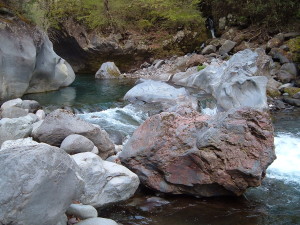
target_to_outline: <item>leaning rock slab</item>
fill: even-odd
[[[0,178],[0,218],[1,224],[32,225],[52,225],[57,224],[64,213],[72,202],[72,200],[77,200],[81,194],[83,183],[77,172],[78,168],[75,162],[61,149],[45,144],[39,144],[34,146],[22,146],[6,149],[0,152],[0,171],[1,169]]]
[[[232,110],[211,117],[194,112],[188,114],[170,113],[165,112],[151,117],[140,126],[126,144],[119,156],[122,163],[138,175],[144,185],[154,190],[166,193],[179,194],[187,194],[207,197],[225,195],[235,195],[239,196],[245,192],[247,188],[259,186],[266,172],[267,167],[275,160],[273,129],[270,117],[267,113],[251,109],[241,109],[236,111]]]
[[[44,120],[42,124],[37,128],[33,134],[34,139],[38,140],[39,142],[43,142],[51,145],[59,147],[64,139],[68,136],[72,134],[78,134],[83,136],[87,138],[93,142],[98,149],[100,156],[104,159],[114,154],[114,145],[109,138],[107,133],[103,130],[101,128],[97,127],[92,124],[80,119],[70,112],[65,110],[58,109],[49,114]]]
[[[102,207],[114,203],[126,200],[132,196],[135,192],[139,185],[139,180],[136,174],[133,173],[129,170],[123,166],[114,163],[103,161],[100,157],[95,154],[86,152],[87,153],[80,153],[72,156],[73,158],[80,168],[80,174],[83,179],[85,183],[85,187],[84,192],[80,200],[83,204],[91,205],[95,207]]]
[[[121,74],[118,68],[115,64],[114,62],[105,62],[107,63],[103,63],[100,68],[96,73],[95,78],[102,79],[115,79],[120,77],[121,75]]]

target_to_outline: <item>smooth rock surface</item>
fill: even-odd
[[[41,125],[37,128],[33,134],[34,139],[51,145],[59,147],[64,139],[68,136],[72,134],[78,134],[83,136],[87,138],[92,141],[99,151],[99,155],[104,159],[114,154],[114,145],[109,138],[107,133],[103,130],[97,127],[92,124],[80,119],[70,112],[65,110],[58,109],[47,115],[45,119]]]
[[[92,153],[87,152],[85,153],[81,153],[71,156],[73,158],[80,168],[80,174],[83,179],[85,183],[84,193],[81,197],[80,201],[84,204],[91,205],[95,207],[102,207],[107,205],[125,200],[131,197],[135,192],[139,185],[139,180],[136,174],[133,173],[129,170],[123,166],[110,162],[104,161],[98,156]]]
[[[45,144],[38,144],[34,146],[21,146],[3,150],[0,154],[0,171],[1,169],[0,178],[0,220],[2,224],[31,225],[50,225],[57,224],[73,200],[77,200],[80,196],[83,188],[83,183],[77,172],[78,168],[75,162],[61,149]]]
[[[207,46],[203,49],[201,53],[204,55],[211,54],[211,53],[215,53],[216,51],[216,47],[213,45],[209,45]]]
[[[76,204],[71,204],[69,208],[67,209],[66,214],[72,216],[74,216],[78,218],[83,219],[94,218],[98,216],[98,212],[97,211],[94,207],[90,205]]]
[[[215,63],[207,67],[199,72],[192,75],[187,79],[185,86],[196,87],[204,90],[208,93],[210,93],[216,98],[218,106],[224,110],[228,110],[232,108],[247,107],[254,107],[260,109],[268,109],[266,94],[266,89],[268,78],[262,75],[256,63],[259,62],[259,56],[257,53],[247,49],[233,55],[228,61],[219,64]]]
[[[35,93],[56,90],[62,87],[70,85],[75,80],[75,75],[70,65],[53,51],[53,47],[47,35],[33,26],[19,20],[8,22],[1,20],[0,24],[4,25],[6,29],[0,29],[1,42],[0,45],[0,66],[1,70],[0,77],[0,101],[20,97],[26,93]]]
[[[37,142],[33,141],[31,137],[26,138],[14,140],[8,140],[2,143],[0,150],[3,150],[9,148],[24,146],[34,146],[40,144]]]
[[[87,138],[81,135],[75,134],[71,134],[64,139],[60,146],[60,148],[64,150],[69,154],[75,154],[83,152],[92,152],[95,146],[93,142]]]
[[[228,53],[235,47],[236,44],[237,43],[229,40],[226,40],[224,44],[219,48],[219,53],[220,55],[224,55]]]
[[[116,222],[110,219],[102,218],[92,218],[85,220],[81,221],[78,223],[76,224],[79,225],[119,225]]]
[[[184,113],[166,112],[152,116],[139,127],[126,144],[119,156],[123,164],[137,174],[144,185],[156,191],[175,194],[187,194],[207,197],[225,195],[235,195],[239,196],[245,192],[247,188],[259,186],[266,172],[267,167],[275,160],[273,129],[269,114],[251,109],[241,109],[236,111],[232,110],[212,116],[202,115],[197,112]]]

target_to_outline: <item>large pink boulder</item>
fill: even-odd
[[[145,186],[160,192],[176,194],[188,194],[199,196],[241,195],[250,187],[255,187],[260,185],[267,168],[276,158],[274,150],[273,129],[269,114],[252,109],[240,109],[226,112],[213,116],[202,115],[192,110],[184,110],[180,112],[165,112],[151,117],[138,128],[125,146],[120,156],[121,161],[137,175]]]

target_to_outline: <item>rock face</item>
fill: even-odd
[[[85,183],[84,193],[81,197],[80,202],[97,207],[102,207],[114,203],[126,200],[132,196],[135,192],[139,184],[139,180],[136,174],[132,173],[131,171],[124,167],[120,165],[110,162],[104,161],[98,156],[92,153],[80,153],[72,156],[73,158],[80,168],[80,174],[83,179]]]
[[[0,158],[1,163],[0,184],[1,191],[0,196],[0,218],[1,224],[11,224],[22,225],[26,224],[38,225],[42,224],[47,225],[53,225],[58,223],[60,218],[64,213],[72,202],[72,200],[77,200],[81,194],[83,183],[81,179],[77,174],[78,168],[76,164],[63,150],[44,144],[38,144],[34,146],[22,146],[6,149],[1,151]]]
[[[46,34],[35,28],[19,20],[15,19],[14,20],[5,22],[5,20],[0,20],[0,34],[1,38],[0,49],[0,66],[1,70],[0,75],[0,101],[22,96],[27,93],[45,92],[46,91],[56,90],[62,87],[70,85],[75,80],[75,75],[72,69],[68,63],[57,55],[53,50],[52,44]]]
[[[58,109],[48,115],[40,126],[32,134],[35,139],[42,142],[55,146],[59,147],[64,139],[68,136],[72,134],[78,134],[83,136],[87,138],[92,141],[99,151],[99,155],[104,159],[114,154],[114,145],[109,138],[107,133],[103,130],[97,127],[92,124],[78,118],[75,115],[68,111]]]
[[[248,187],[259,186],[268,166],[272,163],[275,158],[272,123],[267,113],[249,109],[241,109],[236,111],[232,110],[215,115],[211,117],[202,115],[197,112],[184,113],[166,112],[152,116],[140,126],[126,144],[120,156],[121,162],[138,175],[142,183],[146,186],[157,191],[175,194],[188,194],[199,196],[242,195]]]
[[[107,63],[103,63],[100,68],[96,73],[95,78],[102,79],[115,79],[120,77],[121,75],[121,73],[118,68],[115,64],[114,62],[105,62]]]
[[[268,79],[262,75],[264,75],[258,66],[259,58],[257,53],[250,50],[244,50],[231,57],[231,59],[226,62],[219,64],[214,64],[207,67],[199,72],[192,75],[187,79],[185,81],[185,85],[202,89],[211,94],[216,98],[218,104],[222,109],[227,110],[240,107],[253,107],[261,109],[265,109],[268,108],[266,94],[266,87]]]

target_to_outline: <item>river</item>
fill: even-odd
[[[270,224],[300,224],[300,110],[292,112],[281,112],[272,115],[275,129],[275,142],[277,158],[267,171],[267,175],[260,187],[250,189],[241,197],[205,198],[199,199],[187,196],[172,196],[158,195],[147,190],[141,190],[131,199],[123,203],[99,211],[100,216],[111,218],[125,225],[138,225],[142,224],[157,225],[200,225],[204,224],[219,225],[252,225],[257,224],[261,225]],[[98,124],[110,134],[116,143],[124,142],[147,117],[147,111],[133,106],[121,100],[124,94],[134,85],[134,81],[124,81],[96,80],[91,76],[77,76],[76,80],[71,86],[58,91],[39,94],[33,94],[25,96],[26,99],[33,99],[39,101],[48,112],[59,107],[71,109],[82,118],[90,122]]]

